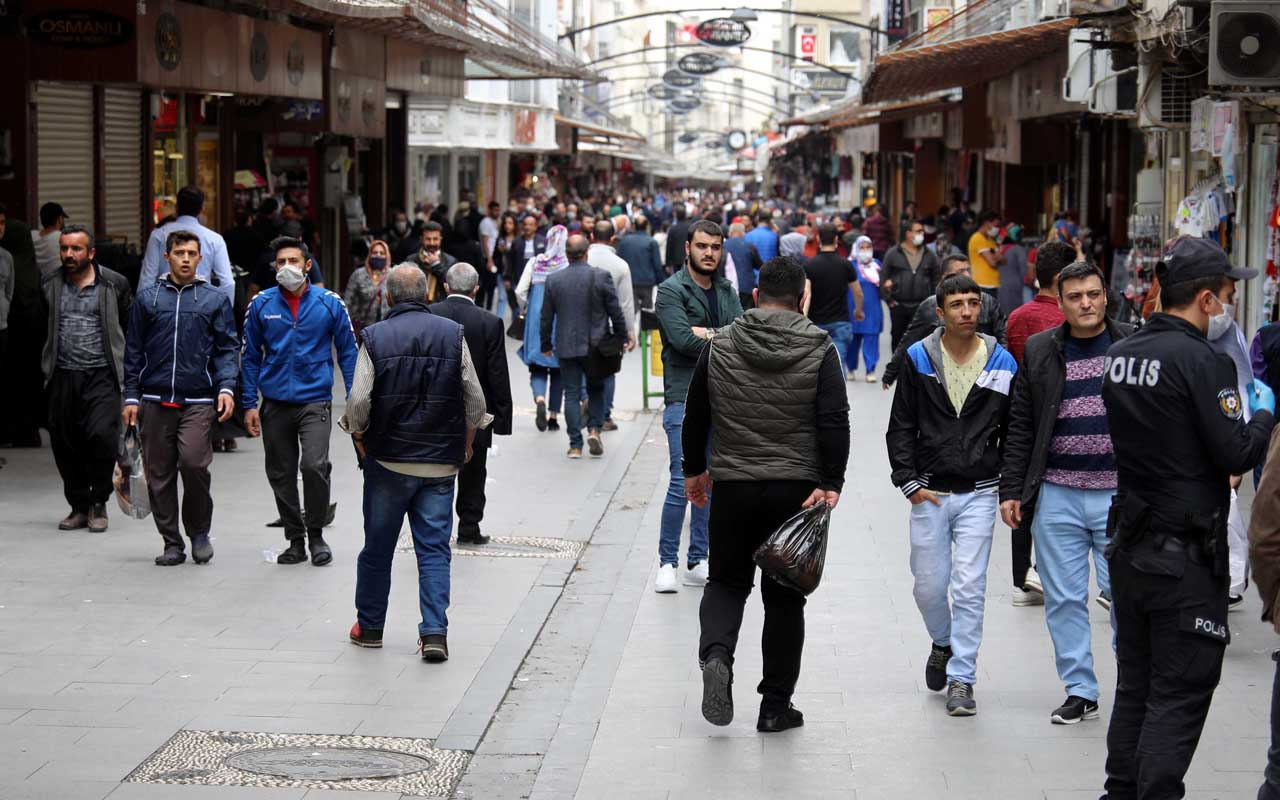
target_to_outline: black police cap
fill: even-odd
[[[1173,243],[1157,270],[1157,277],[1162,285],[1169,285],[1216,275],[1224,275],[1233,280],[1249,280],[1260,274],[1257,269],[1235,267],[1230,263],[1226,253],[1213,241],[1201,238],[1184,237]]]

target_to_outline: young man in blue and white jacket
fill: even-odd
[[[164,552],[154,560],[158,566],[174,566],[187,560],[180,530],[177,479],[181,477],[184,491],[180,518],[191,543],[194,562],[207,563],[214,554],[209,538],[213,508],[209,468],[212,458],[210,428],[215,419],[226,420],[234,410],[234,392],[239,366],[236,326],[230,299],[196,274],[202,257],[200,237],[193,231],[173,230],[166,237],[163,258],[170,270],[148,285],[141,286],[130,311],[123,365],[124,425],[139,425],[150,504],[157,529],[164,541]]]
[[[936,290],[937,314],[945,326],[909,348],[897,385],[886,437],[893,482],[913,504],[910,520],[910,554],[916,602],[933,642],[925,672],[926,686],[934,691],[947,687],[947,712],[953,716],[971,716],[977,712],[972,688],[976,680],[976,659],[982,633],[987,569],[997,510],[1002,445],[1007,423],[1010,386],[1017,362],[993,337],[977,333],[983,293],[971,277],[957,275],[944,279]]]
[[[306,277],[312,263],[304,243],[285,236],[272,242],[277,285],[257,294],[246,313],[242,365],[243,401],[246,425],[251,436],[263,435],[267,476],[273,491],[289,547],[276,558],[281,565],[305,562],[309,545],[312,565],[322,566],[332,562],[332,551],[321,535],[330,499],[329,441],[332,424],[333,350],[337,352],[348,395],[351,389],[358,353],[350,318],[339,295],[308,283]],[[296,479],[300,467],[305,503],[300,505]]]

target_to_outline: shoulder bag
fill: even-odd
[[[606,333],[597,341],[590,344],[588,356],[587,377],[592,380],[598,381],[620,372],[626,334],[621,335],[609,328],[610,322],[607,318],[607,309],[601,307],[601,313],[606,316]],[[595,316],[597,304],[597,296],[595,290],[595,279],[596,267],[589,266],[588,299],[589,317],[588,322],[589,328]]]

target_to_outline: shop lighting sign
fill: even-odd
[[[670,107],[677,112],[686,112],[691,111],[697,108],[701,105],[701,101],[696,97],[688,96],[674,99],[670,101]]]
[[[705,20],[696,27],[695,34],[698,40],[709,45],[721,47],[730,47],[743,45],[750,39],[751,33],[749,28],[744,22],[726,17]]]
[[[720,56],[714,52],[698,51],[683,55],[677,62],[677,67],[682,71],[691,75],[707,75],[715,73],[725,65]]]
[[[678,96],[679,92],[674,88],[665,84],[655,84],[647,88],[647,93],[653,98],[659,100],[671,100]]]
[[[683,144],[690,144],[694,142],[698,139],[698,134],[694,132],[690,131],[681,134],[678,138],[678,141]]]
[[[34,15],[27,21],[27,32],[31,38],[46,44],[72,48],[87,49],[117,46],[131,41],[134,36],[134,24],[118,15],[96,10],[54,10]]]
[[[687,74],[678,69],[672,69],[663,74],[663,83],[668,86],[677,89],[687,89],[692,88],[698,85],[700,79],[696,76]]]

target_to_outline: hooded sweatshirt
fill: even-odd
[[[752,309],[728,328],[721,331],[702,352],[687,395],[683,434],[685,475],[697,475],[707,470],[706,443],[711,427],[710,472],[714,481],[807,481],[822,489],[841,491],[849,448],[849,408],[839,358],[828,334],[797,312],[777,309]]]

